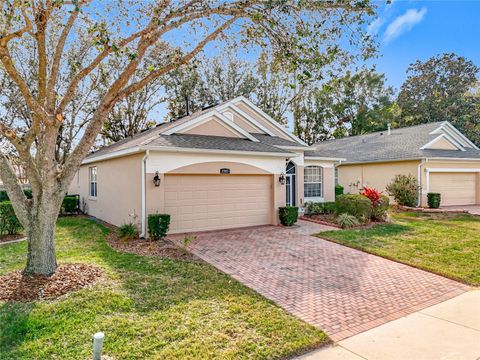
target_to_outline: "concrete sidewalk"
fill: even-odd
[[[423,360],[449,360],[453,359],[466,360],[475,360],[480,359],[480,290],[473,290],[457,297],[380,326],[338,342],[333,346],[310,353],[297,358],[303,360],[404,360],[408,359]]]

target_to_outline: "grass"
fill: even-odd
[[[200,358],[245,359],[285,358],[319,346],[329,341],[324,333],[290,315],[263,297],[207,264],[140,256],[115,251],[106,243],[107,229],[91,220],[80,218],[63,218],[57,223],[56,244],[59,263],[90,263],[104,268],[106,279],[93,287],[80,290],[51,302],[21,303],[0,303],[0,359],[30,359],[34,358],[85,359],[91,357],[91,335],[98,331],[106,332],[104,354],[120,359],[159,358],[166,359],[196,359]],[[0,274],[23,268],[27,246],[24,242],[0,246]]]
[[[377,225],[372,228],[323,232],[317,236],[348,246],[410,265],[448,277],[475,286],[480,286],[480,218],[465,214],[456,215],[407,213],[393,213],[392,218],[392,223]]]

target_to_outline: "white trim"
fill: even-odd
[[[454,126],[449,122],[447,121],[441,126],[446,126],[465,142],[473,148],[477,150],[480,150],[476,145],[472,142],[462,133]]]
[[[256,120],[251,116],[239,108],[235,105],[228,105],[228,108],[230,108],[234,111],[238,113],[238,114],[260,130],[267,134],[271,136],[275,136],[276,135],[267,128]]]
[[[431,157],[427,158],[430,160],[443,161],[453,160],[464,161],[480,161],[480,156],[477,158],[470,158],[452,157]]]
[[[452,138],[446,134],[444,132],[426,144],[421,147],[420,150],[430,149],[433,150],[443,150],[441,149],[434,149],[429,147],[433,145],[443,139],[450,143],[451,145],[455,147],[459,150],[462,151],[466,151],[461,144],[460,144]],[[448,150],[447,149],[444,149],[444,150]],[[448,149],[449,150],[451,150],[452,149]]]
[[[267,120],[274,126],[288,136],[297,142],[303,145],[308,146],[307,144],[297,137],[291,133],[283,126],[276,121],[252,102],[243,96],[241,96],[229,101],[233,104],[236,104],[240,102],[244,102],[246,104],[262,116]]]
[[[141,148],[137,146],[134,147],[116,151],[103,155],[99,155],[97,156],[93,155],[92,157],[84,159],[81,164],[84,165],[109,159],[119,157],[125,156],[141,152]]]
[[[345,158],[341,158],[323,157],[311,157],[305,156],[304,159],[307,160],[316,160],[325,161],[342,162],[347,160]]]
[[[473,173],[480,172],[480,168],[476,169],[466,168],[427,168],[426,171],[427,173],[431,172],[438,173],[436,172],[447,173]]]
[[[195,118],[173,127],[169,129],[162,133],[164,135],[171,135],[178,132],[182,130],[187,130],[206,122],[213,116],[217,117],[221,121],[224,123],[235,132],[240,135],[242,135],[246,138],[252,141],[256,142],[260,141],[246,131],[230,120],[218,111],[217,109],[213,108],[213,109]]]
[[[292,146],[272,145],[274,146],[283,149],[290,150],[301,151],[305,151],[309,150],[308,147],[300,146]]]
[[[473,149],[480,150],[476,145],[472,142],[454,126],[449,122],[448,121],[444,121],[439,127],[431,132],[431,134],[437,134],[442,132],[443,131],[445,132],[462,145],[467,146],[467,145],[473,148]]]
[[[231,150],[211,149],[189,148],[168,147],[154,146],[146,146],[141,148],[154,151],[165,152],[178,152],[202,153],[225,154],[252,155],[253,156],[266,156],[275,157],[290,158],[300,156],[297,154],[269,152],[245,151]]]
[[[141,204],[141,231],[140,238],[145,238],[146,236],[146,171],[145,173],[146,167],[146,162],[149,156],[149,150],[146,150],[144,157],[142,158],[141,171],[141,197],[142,195]]]
[[[322,203],[326,201],[325,200],[324,197],[304,197],[304,204],[306,204],[308,202]]]

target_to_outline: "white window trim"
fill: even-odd
[[[323,202],[324,200],[324,171],[323,167],[316,165],[308,165],[310,166],[305,166],[304,171],[304,200],[305,202],[309,201],[318,202]],[[321,196],[313,197],[307,197],[305,193],[305,185],[308,184],[321,184]],[[320,169],[320,182],[306,182],[305,180],[306,170],[309,168],[316,168]]]
[[[88,186],[89,192],[89,199],[95,200],[98,196],[98,170],[97,166],[93,166],[88,168],[89,178],[89,188]],[[92,186],[93,182],[95,185],[95,195],[92,195]],[[94,168],[95,170],[95,181],[92,181],[93,175],[92,177],[92,172]]]

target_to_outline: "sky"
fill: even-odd
[[[369,31],[378,36],[379,46],[379,58],[373,61],[378,71],[386,74],[388,83],[398,89],[406,78],[406,70],[408,65],[418,60],[424,61],[434,55],[448,52],[452,52],[465,57],[480,66],[480,0],[460,1],[435,0],[427,1],[397,0],[388,5],[380,6],[378,19],[369,27]]]

